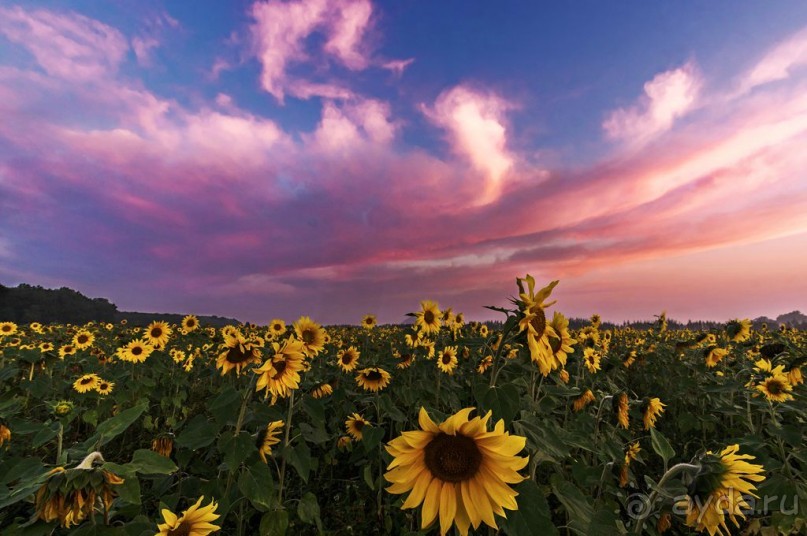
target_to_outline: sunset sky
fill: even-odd
[[[358,323],[364,313],[376,313],[381,322],[397,322],[429,298],[475,319],[499,318],[481,306],[502,305],[517,291],[514,278],[530,273],[542,284],[559,278],[556,308],[571,317],[600,313],[607,320],[648,319],[666,309],[670,318],[727,320],[807,309],[807,1],[765,2],[547,2],[308,0],[155,2],[157,1],[0,1],[0,283],[72,287],[91,297],[107,297],[123,310],[217,314],[260,323],[307,314],[324,323]]]

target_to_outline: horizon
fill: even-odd
[[[775,4],[716,2],[701,6],[587,4],[585,17],[573,6],[450,2],[390,4],[362,0],[170,4],[151,0],[135,5],[45,0],[0,7],[0,281],[74,289],[87,296],[105,297],[123,310],[217,315],[259,324],[306,315],[323,324],[356,323],[368,312],[388,324],[430,298],[472,320],[499,319],[485,305],[502,306],[517,292],[515,279],[532,273],[540,287],[558,278],[552,310],[580,319],[596,313],[614,324],[667,312],[668,319],[722,322],[805,310],[807,246],[807,3],[788,1]]]

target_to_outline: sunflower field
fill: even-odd
[[[596,314],[588,325],[574,331],[551,297],[557,280],[541,288],[530,275],[519,279],[511,308],[488,308],[501,315],[501,322],[465,322],[462,314],[426,299],[413,309],[411,326],[379,326],[371,313],[352,326],[322,326],[309,317],[212,329],[190,314],[178,326],[157,320],[144,328],[119,324],[55,325],[0,323],[0,534],[7,535],[87,534],[100,535],[467,534],[558,535],[807,534],[807,405],[800,367],[807,361],[807,334],[777,325],[755,331],[748,320],[734,320],[713,331],[671,330],[662,314],[652,329],[604,328]]]

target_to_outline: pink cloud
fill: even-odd
[[[151,59],[152,51],[158,47],[160,43],[156,38],[150,37],[134,37],[132,40],[132,48],[135,53],[138,63],[142,66],[147,66],[151,65]]]
[[[701,85],[701,78],[692,62],[679,68],[658,74],[650,81],[644,84],[644,93],[637,103],[627,108],[620,108],[609,113],[602,126],[609,138],[626,141],[632,144],[641,145],[658,135],[669,130],[673,125],[674,121],[689,112],[695,104]]]
[[[364,40],[366,31],[370,25],[370,20],[373,9],[369,0],[354,0],[346,2],[335,3],[333,16],[328,40],[324,46],[324,51],[338,58],[342,64],[352,70],[364,70],[368,64],[368,55],[367,46]]]
[[[762,57],[749,72],[744,75],[740,84],[740,91],[744,92],[761,85],[787,78],[798,69],[807,65],[807,29],[804,29],[780,43]]]
[[[507,150],[507,128],[505,122],[505,113],[514,106],[495,94],[476,91],[464,85],[460,85],[441,93],[431,108],[423,106],[422,110],[431,121],[445,130],[453,151],[468,160],[476,170],[484,175],[485,181],[481,186],[480,204],[488,203],[496,199],[500,193],[504,176],[511,169],[515,162],[515,157]]]
[[[400,77],[403,73],[415,60],[415,58],[409,58],[405,60],[392,60],[384,62],[381,65],[382,68],[389,70],[397,76]]]
[[[12,7],[0,7],[0,33],[12,42],[22,45],[32,54],[43,69],[50,75],[69,80],[82,81],[98,80],[115,72],[128,50],[128,45],[124,36],[117,30],[98,21],[73,12],[60,13],[44,10],[27,11],[17,5]]]

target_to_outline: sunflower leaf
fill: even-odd
[[[289,523],[287,510],[276,510],[265,513],[262,518],[259,529],[260,536],[285,536]]]
[[[308,492],[303,495],[298,504],[297,513],[300,520],[307,524],[315,524],[320,534],[323,532],[322,523],[320,517],[320,508],[316,497],[312,492]]]
[[[665,471],[670,460],[675,456],[675,452],[666,437],[654,428],[650,428],[652,448],[658,455],[662,457],[664,461]]]
[[[197,415],[184,427],[182,431],[177,437],[175,442],[178,446],[192,450],[204,447],[210,445],[215,441],[217,430],[215,426],[203,415]]]

